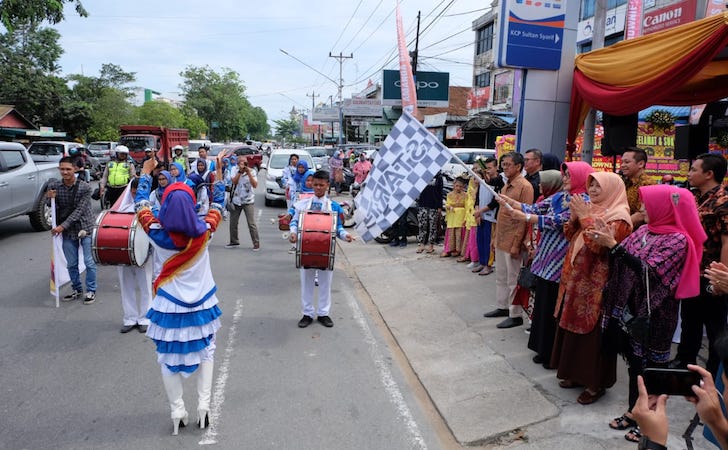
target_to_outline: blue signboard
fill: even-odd
[[[500,31],[497,58],[497,64],[503,67],[526,68],[548,70],[556,70],[560,68],[566,0],[549,0],[545,1],[527,0],[503,0],[501,4],[500,19]]]

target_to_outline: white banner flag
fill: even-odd
[[[356,229],[360,237],[367,243],[392,225],[399,217],[403,215],[433,178],[452,157],[451,152],[413,116],[404,110],[402,115],[392,129],[379,151],[362,192],[356,198]]]
[[[56,307],[59,307],[60,288],[71,281],[67,266],[67,261],[63,252],[63,238],[60,234],[52,237],[52,245],[50,265],[51,274],[50,275],[50,294],[54,296]],[[55,198],[51,198],[51,218],[52,228],[56,228],[56,217]],[[86,269],[84,261],[82,248],[79,245],[79,254],[78,258],[79,262],[79,273],[83,273]]]

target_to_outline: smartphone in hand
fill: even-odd
[[[670,395],[676,395],[694,397],[695,395],[692,389],[693,385],[700,385],[701,380],[701,376],[696,372],[686,369],[648,368],[642,374],[648,394],[655,395],[665,394]]]

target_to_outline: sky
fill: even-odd
[[[380,83],[382,69],[398,69],[396,50],[395,0],[270,0],[266,1],[198,0],[81,0],[90,16],[80,18],[70,6],[66,6],[66,20],[54,26],[60,33],[64,53],[59,62],[62,75],[81,73],[88,76],[98,76],[101,64],[112,63],[136,74],[136,86],[153,89],[170,98],[180,98],[181,73],[187,66],[208,67],[216,71],[229,68],[239,73],[250,102],[264,109],[270,121],[287,118],[291,109],[311,109],[312,93],[316,102],[329,102],[329,96],[338,96],[339,63],[328,54],[354,55],[342,64],[343,99],[361,91],[369,80]],[[421,11],[418,70],[450,72],[450,86],[472,86],[472,65],[474,54],[474,33],[471,23],[489,10],[489,3],[482,0],[401,0],[400,6],[409,49],[414,51],[417,15]],[[302,62],[284,54],[281,48]]]

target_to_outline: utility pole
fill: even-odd
[[[596,122],[596,111],[591,107],[584,121],[584,137],[581,151],[582,155],[582,161],[591,164],[593,159],[594,141]],[[596,0],[592,41],[592,50],[603,48],[605,35],[606,9],[607,0]]]
[[[340,126],[339,135],[339,144],[343,144],[343,103],[342,95],[343,85],[343,61],[346,59],[353,59],[353,52],[348,56],[346,56],[341,53],[341,51],[339,55],[333,55],[330,51],[328,56],[338,60],[340,67],[340,72],[338,88],[339,106],[339,122]]]
[[[320,96],[320,94],[318,95],[315,94],[315,91],[312,91],[311,95],[307,94],[306,94],[309,98],[310,96],[312,100],[311,117],[310,115],[311,121],[312,123],[313,121],[313,117],[315,105],[315,98]],[[313,147],[315,144],[315,134],[312,130],[311,136],[311,140],[312,144]]]
[[[415,50],[409,54],[412,58],[412,71],[415,83],[416,81],[417,64],[418,58],[418,47],[420,28],[420,16],[421,12],[418,10],[417,23],[416,35],[415,46]]]

